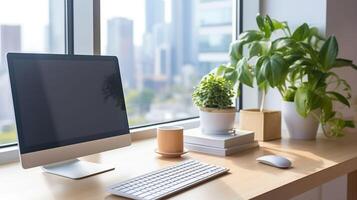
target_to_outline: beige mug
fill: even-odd
[[[183,144],[183,127],[177,126],[165,126],[157,128],[157,138],[158,152],[165,153],[181,153],[184,151]]]

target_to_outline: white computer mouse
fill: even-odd
[[[258,162],[272,166],[279,168],[290,168],[291,166],[291,161],[284,157],[275,155],[265,155],[267,156],[263,156],[256,159]]]

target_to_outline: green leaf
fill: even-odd
[[[256,18],[256,22],[260,30],[264,32],[265,31],[264,22],[264,17],[261,15],[257,15]]]
[[[281,55],[276,54],[264,60],[262,64],[262,69],[261,69],[264,76],[268,82],[271,87],[275,87],[280,85],[284,83],[287,74],[289,69],[285,62],[285,61]]]
[[[233,85],[235,85],[237,82],[237,73],[235,67],[232,67],[231,65],[227,65],[222,69],[221,74],[217,74],[216,72],[216,75],[223,77],[227,80]]]
[[[297,90],[295,94],[295,98],[294,100],[296,107],[297,112],[303,117],[305,118],[310,112],[318,107],[321,101],[321,99],[319,96],[314,93],[315,92],[304,85],[297,89]]]
[[[309,26],[305,23],[304,23],[295,30],[292,36],[292,40],[293,39],[296,41],[302,41],[306,39],[309,35],[309,30],[310,32]]]
[[[326,86],[326,81],[325,83],[326,78],[328,75],[318,70],[309,70],[307,76],[308,74],[308,82],[307,86],[312,90],[324,89],[322,90],[324,90]]]
[[[283,97],[284,101],[293,102],[295,97],[296,89],[289,89],[287,90],[286,90]]]
[[[221,65],[217,67],[210,72],[211,73],[212,73],[218,76],[222,76],[223,75],[226,68],[227,68],[226,65]]]
[[[321,48],[320,52],[319,53],[319,60],[324,69],[327,70],[334,64],[335,64],[337,55],[338,55],[338,46],[336,38],[334,36],[330,36],[325,42]]]
[[[280,22],[274,19],[271,19],[275,30],[282,29],[286,28],[286,24],[284,22]]]
[[[264,83],[266,80],[261,69],[263,63],[266,58],[265,56],[261,56],[263,57],[259,57],[256,64],[254,69],[254,73],[256,78],[257,84],[258,86]]]
[[[249,59],[255,56],[259,56],[263,53],[263,49],[262,45],[258,42],[253,42],[249,47],[248,57]]]
[[[299,87],[301,88],[298,88],[295,94],[295,98],[294,101],[296,106],[296,110],[301,116],[306,117],[310,111],[310,109],[307,102],[308,102],[308,100],[309,94],[308,96],[309,91],[308,89],[304,87]]]
[[[229,52],[230,60],[231,64],[235,66],[239,60],[243,57],[243,45],[250,43],[254,41],[260,41],[264,36],[264,34],[262,32],[254,30],[251,30],[244,32],[239,35],[239,39],[238,40],[231,43]]]
[[[318,57],[319,52],[318,52],[310,45],[309,44],[300,42],[300,44],[299,42],[300,46],[305,53],[305,54],[307,53],[311,58],[314,62],[318,62]]]
[[[322,99],[321,105],[322,113],[321,112],[322,116],[322,121],[325,122],[332,118],[336,114],[333,110],[333,106],[332,101],[326,94]]]
[[[267,23],[270,27],[271,32],[273,32],[275,29],[272,19],[267,15],[266,14],[266,18],[265,18]]]
[[[242,54],[242,43],[238,42],[240,41],[235,41],[230,44],[230,45],[229,53],[230,61],[233,66],[235,66],[239,60],[243,57]]]
[[[317,27],[311,27],[310,30],[310,37],[315,37],[319,40],[326,40],[320,33]]]
[[[350,107],[350,103],[349,103],[348,99],[339,93],[338,92],[328,91],[330,92],[326,92],[326,93],[331,95],[337,99],[335,100],[337,100],[347,106]]]
[[[265,17],[264,26],[264,37],[266,38],[270,38],[272,33],[271,27],[269,23],[267,21]]]
[[[262,32],[255,30],[248,30],[250,31],[246,31],[240,34],[238,38],[240,39],[237,39],[241,42],[246,43],[254,41],[257,41],[261,40],[264,36]]]
[[[354,65],[352,60],[345,59],[341,58],[337,58],[335,61],[335,62],[331,67],[331,68],[335,68],[346,67],[351,66],[353,67]]]
[[[288,38],[280,38],[273,41],[272,45],[272,49],[277,50],[289,47],[294,47],[295,43],[292,39]]]
[[[303,71],[303,66],[302,66],[298,64],[295,64],[290,66],[288,75],[289,77],[289,82],[291,82],[291,85],[295,85],[297,81],[295,80],[301,79],[299,78],[303,76],[302,69]]]
[[[237,70],[238,80],[242,83],[248,86],[253,87],[253,76],[249,69],[249,66],[246,58],[242,58],[237,64]]]
[[[268,82],[266,81],[261,82],[258,86],[258,88],[260,91],[264,91],[265,93],[266,94],[268,90],[269,86]]]
[[[235,71],[230,71],[226,72],[224,76],[226,80],[230,81],[232,85],[235,85],[238,80],[238,76],[237,71],[233,70]]]
[[[350,120],[345,120],[345,127],[354,128],[355,128],[354,122]]]
[[[292,53],[284,56],[284,60],[285,60],[288,66],[294,65],[292,64],[294,63],[300,59],[301,59],[305,56],[302,54],[296,53]]]

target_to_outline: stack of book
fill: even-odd
[[[222,156],[226,156],[248,149],[253,148],[258,146],[258,142],[254,140],[254,132],[250,131],[238,131],[234,134],[220,135],[214,135],[202,134],[200,129],[193,129],[185,131],[184,136],[184,142],[185,148],[189,150],[213,155]]]

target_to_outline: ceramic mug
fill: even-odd
[[[157,128],[157,143],[158,149],[157,147],[158,152],[167,153],[181,153],[184,151],[183,138],[183,127],[177,126],[165,126]]]

